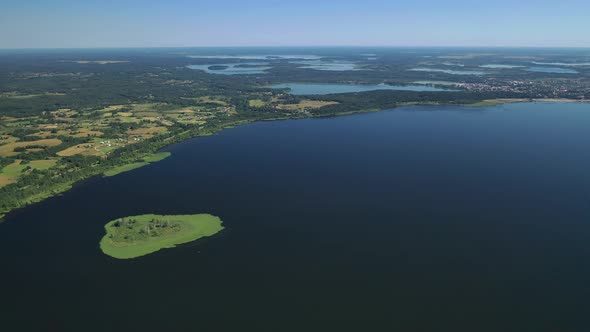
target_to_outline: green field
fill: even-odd
[[[266,104],[267,103],[262,100],[258,99],[252,99],[254,100],[249,100],[249,102],[248,102],[250,107],[261,108],[259,107],[264,107]]]
[[[2,174],[11,177],[18,177],[22,171],[26,168],[26,165],[20,163],[22,162],[18,161],[6,166],[2,169],[1,175]]]
[[[160,153],[153,154],[145,157],[140,161],[116,167],[105,172],[104,171],[104,176],[108,177],[117,175],[121,173],[127,172],[141,167],[149,165],[151,163],[160,161],[170,156],[172,154],[169,152],[162,152]]]
[[[45,170],[50,168],[54,166],[57,162],[57,160],[53,159],[50,159],[46,160],[35,160],[31,161],[28,165],[35,169],[41,170]]]
[[[160,161],[169,157],[172,154],[169,152],[162,152],[154,154],[144,157],[143,160],[145,162],[151,163]]]
[[[56,164],[57,160],[52,159],[50,160],[33,160],[26,164],[21,162],[21,160],[18,160],[6,166],[2,169],[0,169],[0,187],[16,182],[19,177],[28,166],[33,169],[44,170],[48,169],[52,167]]]
[[[179,244],[191,242],[201,238],[211,236],[223,230],[222,222],[219,218],[209,214],[183,215],[170,215],[166,216],[150,214],[121,218],[111,221],[105,225],[106,234],[100,242],[100,248],[105,254],[118,259],[128,259],[143,256],[167,248],[172,248]]]

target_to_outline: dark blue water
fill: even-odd
[[[229,64],[223,63],[217,64],[195,65],[191,65],[187,67],[194,70],[199,70],[204,71],[210,74],[236,75],[251,74],[261,74],[273,67],[267,67],[268,63],[260,62],[249,62],[245,63],[239,63]],[[223,66],[228,68],[220,69],[209,69],[215,66]],[[257,66],[255,67],[237,67],[240,65]]]
[[[256,123],[227,130],[215,136],[195,139],[168,148],[174,156],[144,168],[110,178],[89,180],[63,195],[10,214],[0,228],[0,250],[2,297],[0,304],[0,331],[471,331],[587,331],[590,324],[590,130],[590,105],[529,103],[481,109],[448,107],[412,108],[333,118]],[[104,223],[117,217],[144,213],[177,214],[205,212],[221,216],[227,229],[219,235],[200,242],[127,261],[116,260],[102,254],[98,247]]]

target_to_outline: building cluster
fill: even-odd
[[[479,83],[457,83],[453,86],[469,91],[478,92],[501,92],[522,94],[523,97],[546,98],[560,98],[583,99],[590,99],[590,82],[578,80],[548,79],[550,80],[529,80],[525,81],[515,80],[507,80],[489,79]]]

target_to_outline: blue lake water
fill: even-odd
[[[487,64],[483,65],[478,66],[482,68],[497,69],[507,69],[522,68],[525,66],[516,65],[498,64]]]
[[[590,66],[590,62],[571,62],[567,63],[559,62],[539,62],[533,61],[532,63],[537,65],[548,66]]]
[[[574,74],[579,73],[578,71],[571,69],[562,68],[556,67],[545,67],[537,66],[535,67],[530,67],[525,70],[532,72],[549,73]]]
[[[464,67],[465,65],[461,63],[451,62],[443,62],[442,64],[446,66],[453,66],[460,67]]]
[[[311,69],[325,71],[347,71],[358,70],[356,63],[345,61],[330,61],[314,60],[309,61],[293,61],[290,63],[297,64],[301,64],[300,68],[307,69]]]
[[[204,71],[210,74],[236,75],[255,74],[263,74],[267,70],[273,68],[268,66],[267,67],[268,63],[258,62],[250,62],[246,63],[239,63],[221,64],[191,65],[187,67],[194,70],[199,70]],[[214,66],[223,66],[228,67],[225,69],[209,69]],[[242,65],[251,66],[256,66],[254,67],[239,67]]]
[[[2,331],[374,331],[450,331],[459,332],[586,331],[589,325],[590,271],[590,104],[521,103],[487,108],[449,107],[414,107],[341,117],[253,123],[167,147],[173,156],[160,162],[109,178],[94,178],[75,186],[71,191],[10,214],[0,226],[1,285],[0,320]],[[132,260],[116,260],[102,254],[98,246],[106,222],[118,217],[152,212],[162,214],[212,213],[221,217],[227,229],[214,237]]]
[[[285,55],[267,54],[255,55],[249,54],[251,55],[194,55],[188,56],[189,58],[202,59],[233,59],[256,60],[274,60],[293,59],[312,60],[321,59],[321,57],[316,55]]]
[[[425,72],[437,72],[455,75],[485,75],[486,73],[481,71],[459,70],[435,69],[437,68],[415,68],[411,69],[408,69],[412,71]]]
[[[366,92],[364,91],[384,90],[413,91],[451,91],[453,90],[444,89],[426,85],[412,85],[400,86],[381,84],[376,85],[360,84],[328,84],[306,83],[289,83],[285,84],[272,85],[271,88],[282,89],[290,89],[290,94],[297,95],[317,95],[343,93]]]

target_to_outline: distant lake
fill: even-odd
[[[535,67],[529,67],[526,71],[534,72],[549,73],[574,74],[579,73],[578,71],[571,69],[562,68],[554,67],[547,67],[537,66]]]
[[[455,75],[484,75],[487,73],[480,71],[459,70],[435,69],[436,68],[434,68],[415,68],[411,69],[408,69],[412,71],[427,72],[437,72]]]
[[[256,60],[273,60],[292,59],[313,60],[317,59],[321,59],[322,57],[315,55],[282,55],[264,54],[262,55],[192,55],[188,56],[189,58],[202,59],[233,59]]]
[[[443,62],[442,64],[447,66],[451,66],[464,67],[465,65],[461,63],[449,62]]]
[[[264,71],[273,68],[271,67],[267,67],[268,63],[258,62],[251,62],[249,63],[241,63],[219,64],[195,65],[189,65],[188,68],[196,70],[201,70],[211,74],[235,75],[254,74],[262,74],[266,72]],[[210,69],[217,67],[228,67],[224,69]]]
[[[270,87],[277,89],[290,89],[290,94],[297,95],[321,95],[325,94],[348,93],[361,92],[377,90],[388,90],[411,91],[453,91],[449,90],[425,85],[415,85],[399,86],[382,84],[376,85],[354,84],[328,84],[306,83],[290,83],[286,84],[273,85]]]
[[[404,107],[388,111],[337,117],[252,123],[166,147],[173,155],[163,161],[109,178],[97,177],[76,185],[68,192],[9,214],[0,226],[1,295],[0,312],[1,331],[81,331],[85,332],[124,331],[322,331],[353,332],[393,331],[456,332],[587,331],[590,270],[590,103],[518,103],[485,108],[465,107]],[[103,254],[98,246],[108,220],[145,213],[172,214],[210,213],[223,219],[225,230],[213,237],[129,261],[117,260]]]
[[[507,69],[522,68],[526,66],[515,65],[499,64],[486,64],[484,65],[483,65],[478,66],[482,68],[499,69]]]
[[[537,65],[554,66],[590,66],[590,62],[579,62],[577,63],[573,62],[569,63],[557,62],[539,62],[533,61],[532,63]]]
[[[310,61],[293,61],[290,63],[303,65],[298,68],[319,70],[326,71],[347,71],[358,70],[356,63],[352,62],[344,61],[331,61],[314,60]]]

